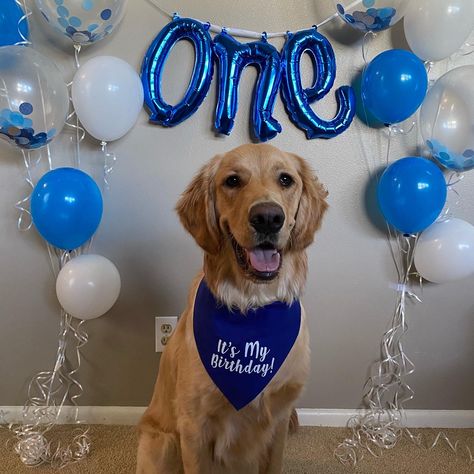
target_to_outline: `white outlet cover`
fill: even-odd
[[[163,352],[165,346],[162,344],[161,339],[163,336],[167,336],[169,338],[175,329],[177,325],[178,319],[176,316],[165,316],[161,317],[155,317],[155,352]],[[161,327],[165,324],[169,324],[172,326],[172,330],[171,334],[162,334]]]

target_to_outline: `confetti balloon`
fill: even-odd
[[[363,0],[359,1],[347,0],[334,1],[339,14],[344,20],[347,23],[354,28],[366,32],[377,32],[389,28],[399,21],[403,16],[408,6],[409,0]]]
[[[126,4],[126,0],[36,0],[36,5],[42,16],[50,26],[68,37],[77,45],[89,45],[101,40],[111,33],[120,22],[124,15]]]
[[[0,138],[9,142],[14,145],[24,149],[35,149],[45,146],[59,134],[65,123],[69,106],[68,90],[61,73],[53,62],[30,47],[18,46],[5,46],[0,49],[0,75],[3,89],[0,95]]]
[[[422,134],[426,144],[435,158],[445,167],[460,172],[467,171],[474,168],[474,131],[473,127],[474,121],[474,65],[469,65],[456,68],[450,71],[437,80],[433,87],[429,90],[421,109],[420,120]]]

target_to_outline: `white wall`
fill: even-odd
[[[105,214],[92,250],[114,261],[122,274],[123,290],[118,303],[108,315],[86,325],[91,339],[85,348],[81,376],[86,391],[81,403],[88,405],[147,405],[154,384],[159,358],[154,352],[154,315],[177,315],[184,307],[187,288],[201,261],[200,251],[180,226],[173,209],[178,196],[199,166],[214,155],[249,141],[250,96],[257,73],[251,68],[243,76],[236,125],[230,137],[217,137],[212,128],[216,81],[199,111],[183,124],[169,130],[149,124],[144,110],[134,131],[112,146],[118,157],[109,192],[105,193]],[[369,169],[383,162],[387,139],[383,131],[367,128],[357,118],[349,131],[332,140],[306,140],[303,133],[290,123],[279,98],[274,114],[285,129],[271,144],[307,157],[329,190],[331,207],[315,245],[310,249],[310,274],[304,303],[310,314],[312,357],[311,377],[300,406],[312,408],[357,408],[370,363],[377,358],[380,339],[391,318],[397,294],[389,286],[395,282],[395,274],[369,179]],[[54,294],[54,284],[45,247],[34,231],[18,233],[14,204],[26,191],[20,154],[0,142],[0,405],[22,405],[27,383],[34,372],[51,367],[56,350],[59,311]],[[474,317],[473,278],[451,284],[423,286],[423,304],[409,305],[406,350],[417,366],[409,380],[417,396],[408,408],[442,409],[474,409],[473,399]],[[219,24],[256,30],[281,31],[308,27],[333,13],[332,1],[214,1],[159,0],[164,9]],[[123,58],[139,70],[143,56],[154,36],[168,21],[148,0],[130,0],[126,17],[116,34],[80,54],[83,64],[90,56],[111,54]],[[321,30],[331,41],[336,51],[338,70],[336,85],[350,84],[362,66],[361,36],[338,22]],[[192,49],[186,44],[179,44],[166,64],[164,85],[165,97],[171,101],[179,99],[193,66]],[[35,46],[57,62],[69,82],[74,71],[72,53],[54,45],[37,23],[32,27]],[[474,224],[474,171],[457,187],[463,198],[454,213]],[[406,48],[401,24],[382,34],[371,44],[371,54],[394,46]],[[99,179],[101,162],[97,144],[87,139],[82,146],[82,167]],[[52,147],[54,165],[72,164],[71,134],[65,133]],[[394,139],[392,159],[415,153],[417,139],[414,135]],[[333,93],[315,108],[328,118],[335,112]],[[445,64],[438,65],[434,77],[447,70]],[[303,75],[311,82],[308,60]],[[278,48],[283,41],[273,41]]]

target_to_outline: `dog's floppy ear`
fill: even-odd
[[[291,248],[295,250],[302,250],[309,246],[313,241],[315,232],[319,229],[324,214],[328,207],[326,200],[328,192],[318,180],[314,173],[305,160],[296,155],[293,155],[296,159],[299,165],[299,173],[303,183],[303,187],[298,209],[296,216],[296,220],[291,239]]]
[[[220,247],[221,235],[218,226],[215,208],[214,173],[219,157],[217,156],[201,168],[180,198],[177,204],[176,209],[182,224],[193,237],[200,247],[210,254],[214,254],[218,253]]]

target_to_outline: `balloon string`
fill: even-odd
[[[89,454],[91,445],[88,426],[73,431],[74,436],[70,444],[65,445],[58,441],[56,445],[47,440],[46,434],[60,422],[60,417],[66,402],[69,401],[74,408],[73,417],[75,424],[83,425],[79,418],[79,409],[77,401],[84,391],[82,385],[77,378],[77,374],[81,366],[81,348],[88,342],[88,336],[83,327],[84,321],[76,320],[62,309],[58,345],[55,362],[52,370],[40,372],[33,377],[28,386],[28,397],[23,410],[23,421],[19,424],[11,423],[7,426],[15,436],[16,440],[14,448],[20,459],[26,465],[32,467],[47,463],[54,467],[61,468],[84,459]],[[53,274],[57,275],[60,270],[73,256],[77,255],[80,251],[76,250],[72,252],[56,249],[48,244],[48,250],[51,261]]]
[[[20,200],[15,204],[15,208],[19,211],[19,215],[17,225],[18,230],[23,231],[28,231],[32,226],[32,219],[30,210],[27,208],[27,204],[30,200],[31,196],[31,191],[33,190],[34,186],[31,170],[31,157],[30,152],[25,150],[21,149],[24,164],[26,171],[26,175],[25,180],[30,190],[27,196]]]
[[[454,171],[449,174],[447,181],[447,186],[448,192],[450,192],[456,196],[455,201],[453,207],[457,208],[461,205],[461,196],[459,192],[454,187],[463,180],[465,175],[461,173]],[[445,208],[438,219],[438,221],[443,221],[452,218],[453,214],[451,209],[452,205],[449,204],[449,195],[446,203]]]
[[[75,64],[77,71],[80,67],[80,64],[79,57],[81,50],[81,45],[79,44],[74,44],[75,63]]]
[[[108,151],[107,142],[103,141],[101,143],[101,149],[104,156],[103,178],[105,189],[110,190],[109,178],[113,171],[117,158],[116,153]]]
[[[210,22],[195,19],[201,23],[209,25],[209,31],[216,33],[220,33],[225,30],[229,34],[233,36],[259,40],[262,39],[262,32],[255,31],[238,28],[233,28],[221,26],[209,23]],[[163,14],[173,20],[180,17],[175,13],[171,13],[160,6],[157,0],[147,0],[152,4]],[[336,12],[322,21],[315,25],[318,28],[327,24],[340,17],[339,13]],[[269,39],[280,37],[287,37],[288,31],[282,32],[274,32],[266,33],[266,38]],[[361,4],[363,0],[356,0],[346,7],[346,9],[350,9]],[[304,28],[299,30],[295,30],[294,33],[306,30]]]
[[[367,31],[364,35],[362,42],[362,56],[365,64],[364,69],[368,65],[370,61],[367,59],[369,50],[369,41],[370,41],[376,38],[377,34],[375,32],[371,31]]]
[[[27,46],[33,44],[27,39],[29,38],[25,37],[21,29],[22,23],[22,22],[26,22],[27,27],[29,22],[28,20],[29,18],[32,14],[32,12],[28,10],[26,2],[26,0],[21,1],[19,0],[15,0],[16,4],[23,10],[24,14],[18,21],[18,27],[17,25],[18,32],[22,40],[14,44],[17,45],[23,45]]]

